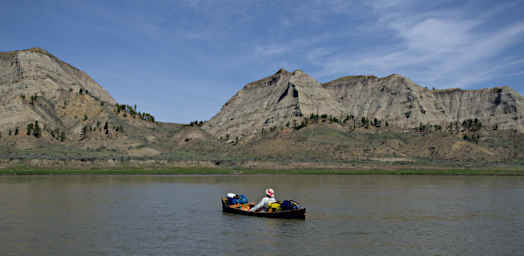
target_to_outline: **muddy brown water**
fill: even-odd
[[[0,255],[414,255],[524,255],[524,177],[407,176],[280,176],[48,176],[0,177]],[[220,212],[219,197],[227,192],[242,192],[251,200],[258,200],[266,186],[274,187],[278,199],[296,199],[307,208],[307,220],[280,220],[234,215]]]

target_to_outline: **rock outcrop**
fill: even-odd
[[[124,112],[117,109],[117,103],[110,94],[84,72],[60,60],[43,49],[35,48],[25,50],[5,52],[0,53],[0,136],[21,135],[33,135],[53,140],[63,141],[65,137],[72,138],[77,141],[86,138],[87,131],[94,135],[99,134],[101,139],[109,137],[129,126],[151,125],[151,122],[137,122],[135,118],[139,113],[133,113],[131,120]],[[140,115],[142,119],[152,119],[150,115]],[[135,111],[129,107],[125,110]]]
[[[466,161],[481,166],[503,162],[521,168],[524,164],[524,139],[523,126],[524,99],[509,87],[474,90],[431,90],[422,87],[399,75],[380,78],[373,76],[348,76],[323,84],[299,70],[289,72],[282,69],[268,77],[248,84],[234,95],[210,121],[187,124],[158,123],[151,114],[138,112],[136,106],[118,104],[105,90],[86,74],[39,48],[0,53],[0,168],[8,166],[67,167],[71,168],[97,166],[112,168],[116,166],[132,167],[149,166],[156,168],[172,166],[275,168],[357,168],[370,163],[369,168],[389,167],[391,162],[416,165],[420,159],[422,164],[460,166]]]
[[[38,120],[42,123],[48,123],[54,126],[60,126],[61,122],[59,110],[66,110],[68,106],[75,103],[74,96],[80,93],[87,96],[83,99],[78,98],[79,101],[93,101],[92,103],[104,102],[110,105],[116,104],[115,100],[98,84],[85,73],[58,59],[46,51],[39,48],[33,48],[26,50],[0,53],[0,95],[0,112],[2,116],[0,120],[0,127],[7,128],[13,128],[19,126],[24,128],[27,123]],[[77,113],[82,116],[88,113]]]
[[[319,115],[325,114],[341,119],[349,116],[386,121],[391,125],[401,128],[413,128],[421,124],[446,125],[453,122],[462,122],[468,119],[478,119],[484,125],[496,127],[500,129],[516,129],[524,132],[524,98],[508,86],[476,90],[447,89],[443,90],[430,90],[418,85],[406,78],[395,74],[381,78],[373,76],[348,76],[322,84],[300,70],[289,72],[282,69],[273,75],[247,85],[233,96],[212,119],[205,124],[204,128],[218,138],[229,139],[248,138],[267,131],[299,123],[312,114]]]

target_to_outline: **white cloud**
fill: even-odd
[[[471,36],[468,32],[479,23],[475,22],[456,20],[449,20],[433,18],[429,18],[417,23],[408,22],[402,23],[394,23],[390,26],[394,28],[406,43],[408,48],[415,50],[434,52],[454,52],[457,48],[461,48],[468,45],[472,40]]]
[[[492,21],[492,16],[505,10],[501,7],[473,18],[466,10],[456,9],[423,12],[412,7],[412,1],[397,0],[393,2],[389,1],[385,4],[380,0],[371,5],[377,14],[377,22],[370,33],[391,33],[391,39],[388,44],[377,42],[357,53],[343,50],[335,56],[317,55],[307,56],[312,63],[323,63],[321,69],[313,75],[320,78],[351,73],[368,72],[384,75],[391,73],[400,73],[408,76],[417,81],[437,87],[469,87],[495,78],[497,73],[512,67],[497,57],[507,48],[522,42],[524,34],[524,21],[498,27],[491,31],[485,29]]]
[[[259,46],[255,46],[255,56],[258,57],[271,57],[284,54],[290,50],[290,47],[287,47],[283,45],[265,45],[267,46],[257,45]]]

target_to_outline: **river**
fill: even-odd
[[[264,176],[0,176],[0,255],[251,255],[524,255],[524,177],[413,176],[303,176],[270,175]],[[244,193],[251,201],[258,200],[267,186],[274,188],[278,199],[295,199],[308,209],[306,220],[267,219],[222,213],[218,197],[228,192]]]

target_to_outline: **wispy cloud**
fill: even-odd
[[[300,68],[321,81],[326,81],[349,74],[373,74],[381,76],[397,73],[407,76],[419,84],[431,87],[476,87],[497,85],[509,83],[522,93],[524,89],[519,83],[524,79],[524,20],[521,15],[524,5],[523,0],[467,0],[463,1],[445,0],[422,1],[414,0],[303,0],[299,1],[235,0],[197,0],[157,1],[127,0],[105,1],[57,0],[53,1],[39,1],[29,7],[22,1],[8,1],[8,10],[0,19],[6,25],[2,27],[10,37],[0,42],[3,49],[13,49],[34,46],[51,47],[54,53],[91,74],[115,95],[123,95],[125,101],[141,102],[147,93],[161,93],[167,102],[176,96],[176,109],[186,105],[188,115],[164,107],[167,103],[150,102],[152,108],[160,111],[162,120],[186,120],[193,113],[215,114],[216,108],[203,108],[205,104],[218,104],[232,95],[244,84],[274,72],[281,67],[290,70]],[[216,101],[198,95],[211,95]],[[20,22],[9,22],[25,16]],[[117,79],[111,74],[124,74]]]
[[[511,68],[497,57],[506,49],[522,42],[524,33],[524,22],[519,22],[503,25],[488,32],[482,27],[487,27],[491,21],[487,15],[494,15],[505,9],[499,8],[486,13],[480,17],[474,17],[465,10],[454,8],[423,12],[410,6],[413,2],[398,0],[385,2],[379,1],[371,4],[377,15],[376,25],[373,32],[378,33],[389,33],[391,37],[389,46],[379,42],[359,53],[343,51],[335,56],[319,56],[312,62],[323,63],[319,71],[315,75],[321,77],[325,77],[352,72],[374,72],[384,75],[388,73],[401,73],[412,77],[421,82],[439,87],[469,87],[494,78],[498,74],[492,71],[502,72],[506,68]]]
[[[255,50],[254,53],[256,57],[264,57],[262,58],[276,56],[284,54],[292,49],[290,47],[282,45],[268,45],[264,46],[260,45],[256,45],[258,46],[255,46]]]

